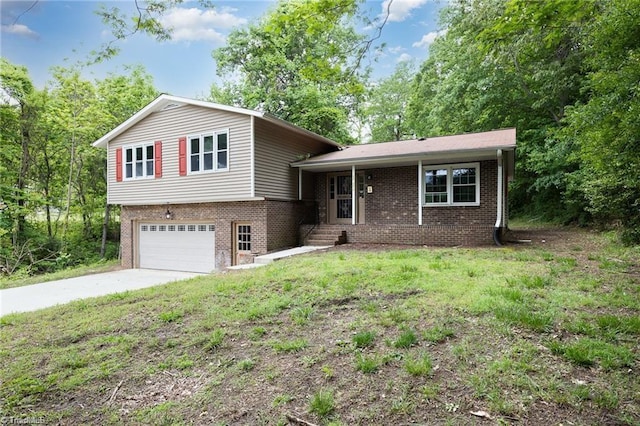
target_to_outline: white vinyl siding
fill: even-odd
[[[283,129],[271,123],[256,119],[254,124],[255,130],[255,196],[288,200],[298,200],[298,169],[290,167],[290,163],[300,160],[307,154],[315,154],[327,152],[330,148],[319,142],[297,133]]]
[[[190,105],[186,105],[153,113],[110,142],[108,146],[109,165],[108,176],[108,202],[112,204],[134,205],[199,202],[214,202],[218,200],[243,200],[251,197],[251,131],[250,117],[242,114],[211,109]],[[179,176],[178,144],[179,138],[191,135],[210,134],[217,129],[228,129],[226,156],[228,171],[221,173],[202,173],[185,176]],[[135,179],[116,183],[115,162],[115,149],[156,140],[162,140],[162,179]]]

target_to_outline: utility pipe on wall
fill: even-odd
[[[500,233],[501,233],[503,206],[503,161],[502,150],[498,149],[497,152],[497,163],[498,167],[497,186],[497,216],[493,234],[494,241],[498,247],[502,245]]]

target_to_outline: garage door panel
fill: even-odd
[[[186,224],[170,225],[140,224],[139,252],[140,268],[188,271],[208,273],[215,269],[215,237],[214,226],[210,224]]]

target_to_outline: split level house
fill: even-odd
[[[265,113],[180,97],[161,95],[133,116],[95,142],[94,146],[107,149],[108,203],[121,206],[121,257],[123,267],[209,272],[234,265],[252,262],[255,256],[296,245],[344,242],[405,244],[435,246],[478,245],[498,243],[507,226],[507,182],[513,177],[516,140],[516,129],[344,147],[333,141]]]

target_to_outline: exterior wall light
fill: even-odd
[[[165,218],[168,220],[174,219],[173,218],[173,214],[169,209],[168,207],[165,214]]]

